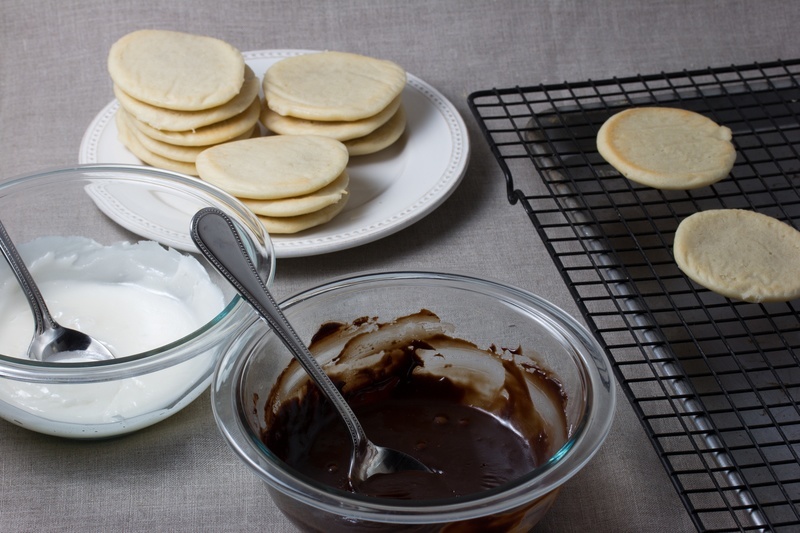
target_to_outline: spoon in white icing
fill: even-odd
[[[53,319],[33,278],[2,223],[0,221],[0,248],[20,284],[33,313],[35,326],[35,331],[28,349],[28,355],[32,360],[48,362],[81,362],[107,360],[115,358],[109,349],[99,341],[82,332],[62,326]]]

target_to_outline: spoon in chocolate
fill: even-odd
[[[83,332],[62,326],[53,319],[33,278],[2,223],[0,221],[0,250],[7,260],[24,293],[33,313],[35,328],[34,335],[28,349],[28,355],[32,360],[50,362],[80,362],[113,359],[114,355],[105,345]]]
[[[347,426],[353,445],[348,475],[351,488],[356,491],[359,484],[374,475],[410,470],[435,472],[406,453],[376,445],[369,440],[354,413],[341,394],[302,341],[264,284],[248,255],[236,228],[228,216],[216,208],[204,208],[196,213],[192,219],[191,236],[200,251],[272,328],[326,397],[333,405]]]

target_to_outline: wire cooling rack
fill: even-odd
[[[469,105],[504,173],[510,203],[521,203],[550,253],[589,326],[610,357],[617,377],[698,530],[705,531],[797,531],[800,526],[800,383],[800,302],[754,304],[729,300],[690,282],[675,265],[671,252],[674,234],[680,220],[695,212],[715,208],[752,208],[800,228],[800,87],[800,60],[623,78],[481,91],[469,95]],[[614,112],[640,105],[674,106],[701,113],[732,129],[738,157],[730,176],[715,185],[690,191],[662,191],[633,183],[622,177],[598,155],[594,139],[601,124]]]

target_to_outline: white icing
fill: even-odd
[[[65,326],[86,332],[107,345],[118,358],[152,350],[188,335],[214,318],[225,306],[224,296],[197,260],[151,241],[104,246],[84,237],[43,237],[19,246],[20,253],[28,266],[55,320]],[[142,427],[166,416],[162,411],[171,407],[184,396],[189,385],[206,379],[215,354],[208,353],[153,373],[106,382],[67,384],[28,383],[11,379],[0,379],[0,400],[21,410],[53,421],[54,426],[50,432],[46,425],[34,429],[64,435],[63,424],[117,424],[110,434],[128,431],[125,420],[137,417],[136,426]],[[0,354],[25,359],[34,328],[32,312],[7,264],[0,267]]]

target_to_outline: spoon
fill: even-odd
[[[0,224],[0,248],[21,286],[33,313],[35,326],[35,332],[28,349],[28,356],[33,360],[49,362],[80,362],[113,359],[114,355],[100,342],[82,332],[61,326],[52,317],[36,284],[1,221]]]
[[[369,440],[351,408],[300,338],[285,316],[258,274],[245,249],[238,232],[229,217],[216,208],[204,208],[196,213],[192,220],[191,235],[198,248],[256,311],[264,318],[326,397],[333,405],[347,426],[353,445],[348,473],[348,478],[351,488],[355,491],[359,484],[374,475],[410,470],[435,472],[406,453],[376,445]]]

